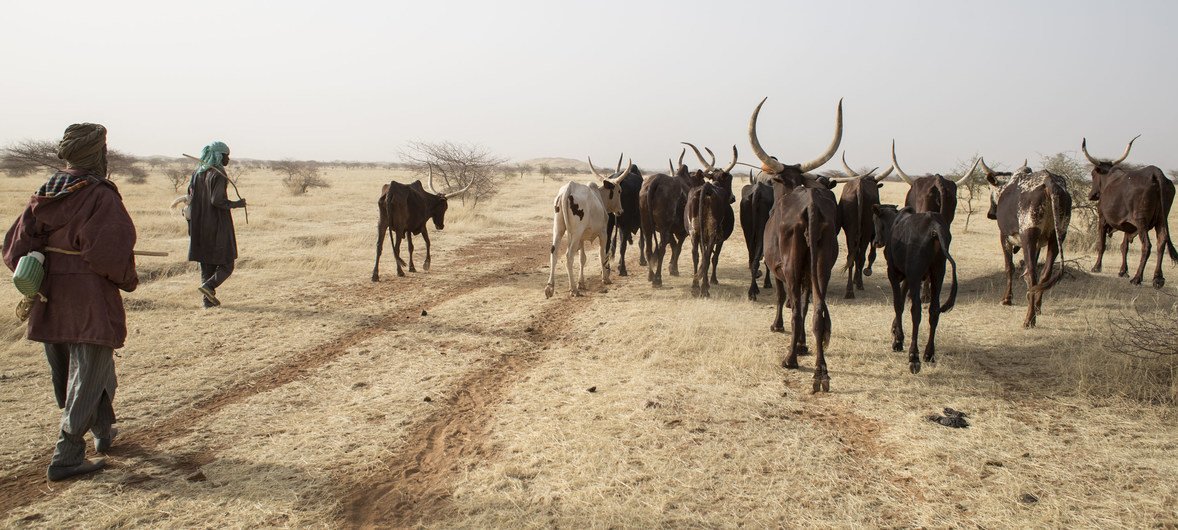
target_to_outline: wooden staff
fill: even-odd
[[[133,255],[141,256],[162,257],[167,257],[170,253],[159,251],[152,251],[134,250]],[[52,247],[46,247],[44,250],[48,252],[71,255],[81,255],[80,251],[69,250]]]
[[[225,177],[228,183],[233,186],[235,193],[239,198],[239,200],[244,200],[240,194],[235,183],[229,178],[225,172],[218,168],[210,166],[210,169],[212,169],[224,177]],[[249,224],[248,217],[248,206],[243,204],[243,209],[245,216],[245,220],[246,224]],[[183,156],[198,162],[204,162],[201,159],[184,153]]]

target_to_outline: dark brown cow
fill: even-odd
[[[641,220],[641,236],[644,241],[649,280],[654,288],[662,285],[662,267],[667,247],[671,245],[672,255],[667,271],[673,276],[678,276],[678,260],[687,234],[683,221],[683,213],[686,206],[688,194],[691,189],[703,185],[704,179],[701,171],[689,172],[682,162],[683,155],[681,153],[679,169],[672,175],[658,173],[645,179],[640,190],[639,205]]]
[[[818,168],[833,157],[841,141],[842,125],[842,101],[838,106],[834,139],[824,154],[815,160],[800,165],[786,165],[771,157],[761,148],[756,132],[756,123],[764,98],[754,110],[749,122],[749,135],[752,151],[762,163],[762,170],[773,175],[775,199],[764,233],[765,262],[774,276],[777,296],[776,317],[771,330],[784,331],[782,309],[788,299],[792,311],[790,351],[782,366],[797,369],[797,356],[805,351],[804,319],[808,304],[803,297],[804,293],[815,302],[812,329],[815,337],[816,355],[812,392],[828,392],[830,379],[825,360],[825,351],[831,335],[831,321],[826,302],[826,293],[832,269],[838,254],[837,234],[839,227],[837,206],[830,181],[820,181],[806,173]]]
[[[848,252],[844,268],[848,275],[845,296],[848,300],[855,298],[854,289],[863,290],[863,275],[870,276],[877,253],[872,242],[874,237],[873,210],[875,206],[880,204],[879,191],[883,180],[893,171],[892,167],[876,177],[871,174],[876,170],[860,175],[847,165],[844,151],[842,159],[843,165],[848,177],[832,179],[844,185],[838,203],[841,225]]]
[[[403,269],[404,263],[400,256],[400,245],[402,237],[409,238],[410,264],[410,272],[416,272],[412,265],[412,234],[421,234],[425,242],[427,255],[422,268],[428,272],[430,265],[430,250],[431,246],[426,225],[431,218],[437,230],[444,229],[444,217],[448,206],[447,199],[464,193],[472,186],[473,181],[460,191],[445,194],[437,193],[432,184],[432,164],[429,169],[429,186],[432,193],[425,191],[419,180],[409,185],[393,181],[382,187],[382,194],[378,202],[379,216],[375,266],[371,278],[373,282],[379,281],[379,263],[382,252],[385,232],[388,231],[396,260],[398,276],[405,276]]]
[[[892,150],[892,163],[897,173],[910,187],[905,200],[905,205],[914,209],[915,212],[939,212],[950,226],[954,218],[957,204],[957,186],[966,180],[972,175],[978,164],[976,160],[970,170],[956,180],[949,179],[939,174],[934,174],[916,177],[911,177],[902,170],[896,161],[895,148],[895,142],[893,139]]]
[[[1151,166],[1128,170],[1118,167],[1129,155],[1135,137],[1128,145],[1122,156],[1116,160],[1102,160],[1091,157],[1086,148],[1086,137],[1082,143],[1082,151],[1093,167],[1091,174],[1092,182],[1089,200],[1098,201],[1099,220],[1098,225],[1097,259],[1091,271],[1100,273],[1107,235],[1113,231],[1125,231],[1125,238],[1122,244],[1122,261],[1121,276],[1127,276],[1127,253],[1129,240],[1135,236],[1140,238],[1142,248],[1139,266],[1135,276],[1129,281],[1135,285],[1141,284],[1145,268],[1151,253],[1148,230],[1155,230],[1159,254],[1154,274],[1153,286],[1160,289],[1165,283],[1162,270],[1163,255],[1168,252],[1172,261],[1178,262],[1178,254],[1170,238],[1168,228],[1168,218],[1175,196],[1175,186],[1157,166]]]
[[[741,225],[748,253],[748,266],[751,276],[751,282],[748,291],[748,299],[755,302],[759,293],[758,279],[761,275],[760,267],[764,253],[764,234],[770,211],[774,203],[774,191],[771,176],[763,173],[754,178],[750,173],[750,184],[744,186],[741,191],[740,213]],[[764,288],[769,289],[771,275],[766,271],[764,278]]]
[[[1035,327],[1037,314],[1041,311],[1042,295],[1063,276],[1063,246],[1070,221],[1072,204],[1066,181],[1063,177],[1047,171],[1032,172],[1025,164],[1014,172],[994,172],[981,159],[980,163],[988,183],[992,186],[990,207],[987,217],[997,221],[1008,284],[1001,304],[1011,305],[1014,273],[1013,255],[1019,248],[1023,248],[1025,269],[1022,275],[1027,284],[1027,311],[1023,327]],[[1037,271],[1040,248],[1047,248],[1043,272]],[[1061,264],[1059,273],[1051,275],[1057,257]]]
[[[735,167],[738,157],[737,148],[733,145],[733,160],[725,169],[717,168],[711,163],[706,162],[695,146],[685,142],[691,148],[705,167],[704,172],[705,178],[711,181],[690,190],[684,213],[684,224],[692,243],[693,274],[692,291],[693,296],[710,297],[710,284],[718,284],[716,269],[724,241],[732,234],[734,217],[731,204],[736,201],[733,195],[731,170]],[[708,276],[709,266],[711,270],[710,282]]]
[[[910,372],[914,374],[920,372],[921,362],[918,341],[921,312],[921,284],[927,281],[930,287],[929,306],[929,334],[924,353],[924,362],[935,363],[935,338],[940,314],[949,312],[954,306],[958,288],[955,262],[949,251],[951,240],[949,224],[940,213],[932,212],[917,213],[910,206],[897,211],[894,207],[876,207],[883,239],[887,242],[883,251],[888,265],[887,274],[892,288],[895,317],[892,325],[893,351],[903,351],[904,333],[901,319],[905,304],[905,297],[909,299],[912,324],[912,338],[909,353]],[[943,304],[940,300],[947,260],[952,267],[952,282],[948,298]]]

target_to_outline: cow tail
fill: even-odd
[[[1036,285],[1029,290],[1033,293],[1040,293],[1049,289],[1063,277],[1065,270],[1064,248],[1063,243],[1066,234],[1061,231],[1065,229],[1061,226],[1061,209],[1060,198],[1056,191],[1054,186],[1049,185],[1045,188],[1048,195],[1053,212],[1052,211],[1055,235],[1059,255],[1060,269],[1055,275],[1049,275],[1047,280]]]
[[[958,290],[957,271],[956,263],[949,251],[949,244],[950,238],[947,225],[938,225],[933,231],[934,238],[937,239],[943,253],[951,265],[951,286],[948,298],[940,307],[940,312],[945,313],[951,311],[955,304]]]
[[[1159,206],[1162,208],[1161,217],[1162,215],[1161,224],[1165,227],[1167,236],[1165,243],[1166,251],[1168,251],[1172,264],[1178,264],[1178,251],[1172,241],[1169,230],[1168,223],[1168,217],[1169,211],[1166,207],[1165,192],[1165,187],[1162,182],[1159,182],[1159,191],[1160,199]],[[1169,180],[1163,174],[1160,178]]]

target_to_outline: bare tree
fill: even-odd
[[[547,164],[542,164],[538,166],[538,171],[544,180],[545,179],[552,178],[554,174],[552,167]]]
[[[515,166],[515,168],[519,173],[521,180],[524,178],[525,174],[533,171],[535,169],[530,164],[520,163]]]
[[[284,175],[282,181],[291,194],[297,196],[306,194],[310,188],[329,188],[329,183],[321,176],[319,163],[312,161],[298,161],[288,159],[271,163],[271,169]]]
[[[438,142],[413,141],[399,154],[403,160],[411,164],[413,173],[421,178],[427,174],[427,168],[432,167],[436,186],[440,182],[446,189],[438,189],[439,192],[455,191],[470,185],[470,191],[462,196],[463,204],[469,194],[476,206],[479,201],[490,197],[497,193],[503,174],[501,167],[508,159],[491,153],[485,146],[473,144],[463,144],[446,141]]]
[[[24,140],[10,145],[0,151],[0,170],[13,177],[27,176],[48,169],[58,170],[66,164],[56,156],[57,142],[37,140]]]
[[[1104,343],[1110,350],[1124,355],[1145,358],[1178,356],[1178,327],[1173,309],[1168,313],[1164,311],[1145,313],[1135,306],[1132,311],[1126,310],[1120,314],[1109,317],[1110,334]]]
[[[979,208],[983,203],[987,209],[989,205],[989,184],[985,179],[984,175],[978,175],[976,171],[973,176],[960,184],[957,189],[959,205],[964,205],[966,216],[963,231],[967,232],[972,215],[977,212]],[[980,155],[975,153],[972,159],[959,161],[950,173],[958,178],[973,168],[974,163]]]
[[[169,183],[173,185],[174,191],[180,191],[182,187],[187,185],[191,176],[191,172],[186,165],[172,165],[165,168],[164,173],[167,178]]]
[[[1081,159],[1062,152],[1040,158],[1041,168],[1065,178],[1072,201],[1071,220],[1066,243],[1070,250],[1083,251],[1091,250],[1096,241],[1096,231],[1098,218],[1097,203],[1088,199],[1091,188],[1090,172],[1092,167]]]

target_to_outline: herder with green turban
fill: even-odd
[[[127,333],[125,313],[120,291],[132,292],[138,284],[133,251],[137,233],[116,186],[106,178],[106,129],[100,124],[85,123],[68,126],[56,154],[66,162],[66,169],[57,171],[40,187],[4,238],[3,261],[12,270],[21,258],[35,251],[44,253],[45,275],[28,315],[28,339],[44,343],[58,407],[62,409],[58,441],[47,472],[49,480],[54,481],[102,469],[103,460],[86,461],[84,435],[89,431],[95,437],[95,449],[102,454],[109,450],[117,433],[113,402],[117,385],[113,352],[123,347]]]
[[[223,141],[213,141],[202,149],[199,166],[192,175],[188,191],[190,199],[189,235],[190,239],[189,261],[200,262],[201,282],[197,289],[203,295],[203,306],[207,308],[220,306],[215,290],[232,274],[237,256],[236,240],[231,209],[245,207],[246,200],[230,201],[227,196],[228,179],[224,168],[229,162],[229,148]]]

